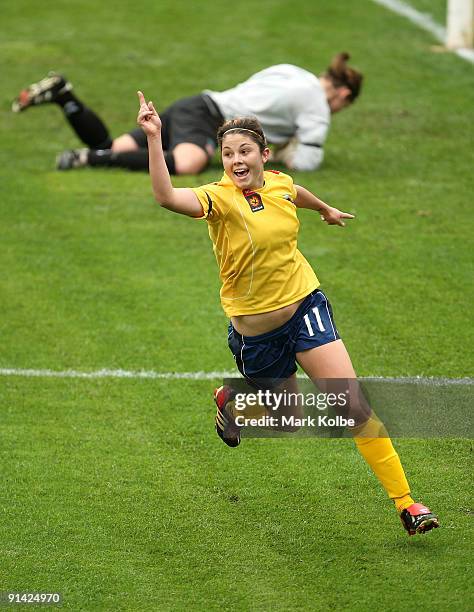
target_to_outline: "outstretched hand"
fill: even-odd
[[[321,219],[327,223],[328,225],[332,225],[336,224],[344,227],[345,225],[343,219],[353,219],[354,215],[347,213],[341,211],[333,207],[329,207],[326,209],[320,210]]]
[[[161,120],[151,101],[146,102],[144,95],[141,91],[137,91],[140,106],[137,118],[137,124],[143,129],[147,136],[156,136],[160,134],[162,125]]]

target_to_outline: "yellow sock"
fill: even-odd
[[[410,495],[410,489],[399,457],[392,444],[384,425],[374,414],[365,424],[353,429],[354,440],[359,451],[373,471],[389,496],[394,501],[397,511],[400,513],[414,502]]]

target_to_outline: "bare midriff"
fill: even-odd
[[[232,324],[236,331],[242,335],[247,336],[255,336],[269,332],[285,324],[294,314],[304,299],[304,298],[294,303],[273,311],[251,315],[240,315],[231,317]]]

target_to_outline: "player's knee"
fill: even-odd
[[[138,145],[134,138],[128,134],[123,134],[112,141],[112,145],[111,148],[113,152],[117,153],[131,151],[135,151],[139,149]]]
[[[365,423],[371,416],[372,412],[371,408],[364,396],[357,396],[355,397],[351,397],[349,401],[346,405],[336,405],[335,410],[336,414],[354,420],[355,424],[358,425]]]
[[[204,159],[176,159],[175,155],[175,166],[176,174],[198,174],[202,172],[206,167],[208,162],[207,157]]]
[[[176,174],[198,174],[204,170],[208,164],[209,160],[209,157],[203,149],[192,143],[180,143],[174,148],[172,152],[174,160]]]

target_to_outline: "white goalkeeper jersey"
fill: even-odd
[[[203,92],[212,98],[226,120],[240,116],[255,116],[260,122],[269,143],[283,144],[296,137],[296,146],[289,162],[290,167],[296,170],[313,170],[319,166],[323,158],[323,145],[329,129],[331,115],[325,92],[317,77],[308,71],[290,64],[280,64],[265,69],[253,75],[247,80],[228,90],[221,92],[207,90]]]

